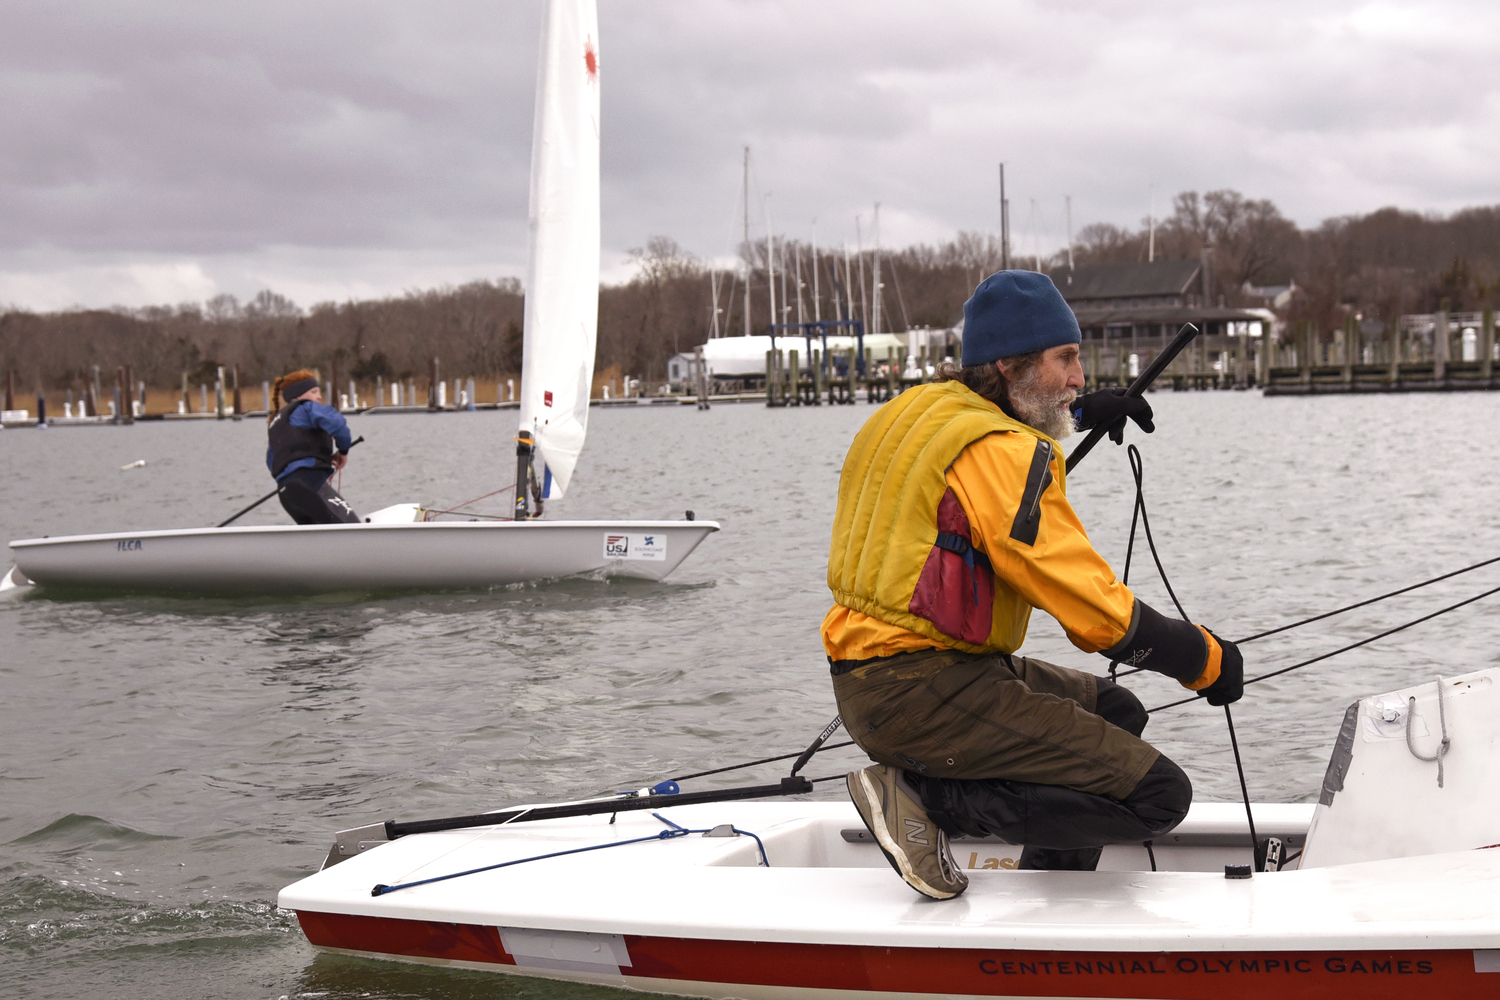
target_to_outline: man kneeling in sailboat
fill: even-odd
[[[268,419],[267,465],[278,484],[278,497],[284,509],[299,524],[359,523],[359,517],[331,484],[332,473],[346,465],[352,438],[347,422],[337,409],[323,403],[317,374],[300,369],[276,379],[271,413]]]
[[[1173,677],[1220,706],[1242,695],[1242,659],[1235,646],[1199,626],[1164,616],[1136,598],[1092,547],[1064,492],[1065,458],[1057,442],[1077,428],[1108,427],[1118,443],[1127,416],[1151,431],[1150,404],[1105,390],[1081,397],[1080,331],[1075,317],[1049,278],[1034,271],[1001,271],[984,280],[966,304],[961,368],[946,367],[937,382],[912,388],[880,408],[857,435],[843,465],[827,573],[836,603],[821,624],[838,706],[850,737],[879,764],[848,774],[849,794],[892,865],[919,892],[938,899],[956,896],[969,884],[948,850],[949,835],[992,836],[1025,846],[1019,868],[1094,870],[1105,843],[1142,842],[1172,830],[1186,814],[1193,793],[1184,771],[1139,737],[1148,718],[1136,696],[1105,678],[1018,655],[1033,607],[1049,612],[1079,649]]]

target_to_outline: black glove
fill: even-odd
[[[1219,676],[1214,683],[1198,692],[1199,696],[1205,697],[1210,704],[1217,707],[1227,705],[1237,701],[1242,697],[1244,688],[1243,671],[1243,658],[1236,645],[1219,637],[1210,631],[1209,633],[1218,643],[1221,649],[1221,663]]]
[[[1145,433],[1154,432],[1153,412],[1149,403],[1141,397],[1125,396],[1125,388],[1116,388],[1099,390],[1080,397],[1072,404],[1077,429],[1086,431],[1101,426],[1107,427],[1110,439],[1117,444],[1123,443],[1124,424],[1127,417],[1135,421]]]

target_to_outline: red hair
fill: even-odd
[[[268,424],[283,405],[281,395],[283,387],[304,380],[318,378],[317,372],[305,369],[300,369],[279,377],[275,380],[272,390],[271,408],[267,415]]]

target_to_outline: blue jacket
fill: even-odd
[[[346,420],[335,408],[319,402],[308,401],[303,405],[297,406],[291,413],[289,421],[291,427],[304,430],[320,430],[330,436],[338,453],[346,453],[351,446],[352,436]],[[292,472],[304,468],[314,468],[321,464],[317,458],[308,457],[289,462],[277,478],[278,482]],[[268,469],[274,469],[274,449],[268,446],[266,460]]]

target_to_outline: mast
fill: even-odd
[[[843,252],[845,267],[844,297],[845,303],[845,319],[851,321],[856,319],[856,304],[852,298],[853,287],[852,260],[846,243],[843,244]]]
[[[1070,274],[1074,269],[1073,236],[1071,209],[1071,195],[1065,195],[1065,206],[1067,249],[1067,263]]]
[[[1154,184],[1150,192],[1150,206],[1148,214],[1148,228],[1149,232],[1148,253],[1148,262],[1154,262],[1154,245],[1155,227],[1154,204]]]
[[[830,253],[829,265],[833,287],[831,292],[835,313],[835,318],[841,323],[853,318],[847,314],[848,303],[846,295],[839,280],[837,255]],[[847,260],[847,246],[845,243],[843,248]]]
[[[595,358],[600,257],[599,56],[597,11],[594,0],[550,0],[543,25],[534,116],[529,215],[530,248],[525,301],[522,378],[517,449],[516,518],[528,517],[527,484],[541,514],[541,500],[563,496],[584,443]]]
[[[1000,217],[1001,265],[1003,270],[1010,269],[1009,211],[1008,201],[1005,194],[1005,165],[1002,161],[999,165],[1000,208]]]
[[[874,216],[873,223],[875,247],[873,253],[872,270],[871,333],[876,334],[880,333],[882,297],[881,292],[879,211],[880,205],[877,201],[874,206]]]
[[[802,326],[806,322],[804,313],[803,284],[801,272],[801,243],[794,244],[795,284],[796,292],[798,325]]]
[[[770,193],[764,197],[763,205],[766,227],[766,242],[768,286],[769,324],[777,323],[776,307],[775,268],[771,218],[770,213]],[[774,338],[774,330],[769,330],[770,334]]]
[[[720,338],[719,317],[720,309],[718,305],[719,297],[719,274],[716,267],[711,266],[710,271],[712,302],[710,340]]]
[[[818,252],[815,233],[811,247],[813,287],[813,310],[815,322],[821,322],[821,309],[818,268]]]
[[[749,254],[751,249],[749,219],[749,166],[750,148],[747,144],[744,148],[743,187],[744,226],[744,243],[746,258],[746,279],[744,291],[744,335],[748,337],[751,333],[751,315],[750,280],[752,272]]]
[[[869,291],[866,282],[865,260],[863,255],[862,242],[861,217],[856,215],[856,256],[860,265],[861,318],[869,325],[871,320]],[[873,333],[873,330],[867,329],[866,333]]]
[[[780,248],[782,263],[780,274],[780,303],[781,322],[784,326],[788,322],[791,309],[790,296],[788,289],[788,270],[785,259],[785,238],[783,238]]]
[[[1031,217],[1028,224],[1028,228],[1032,228],[1035,266],[1036,272],[1041,272],[1040,250],[1041,228],[1042,228],[1039,209],[1036,199],[1032,197],[1031,202]]]

